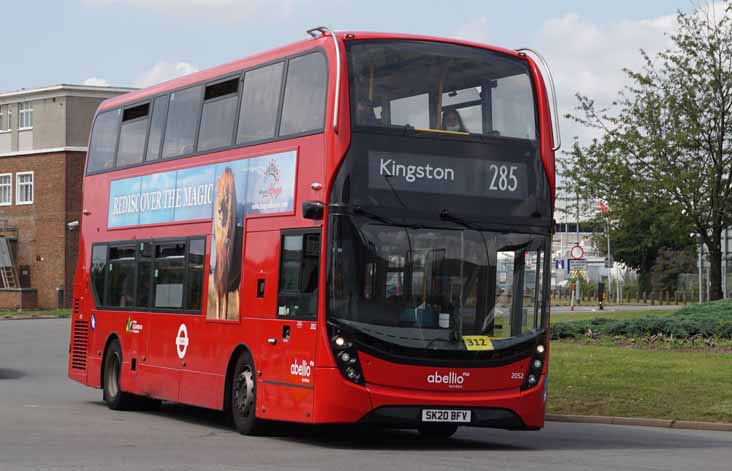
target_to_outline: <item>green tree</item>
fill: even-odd
[[[570,152],[571,161],[565,169],[574,186],[584,194],[604,198],[613,206],[646,211],[646,202],[663,201],[678,217],[679,224],[693,227],[708,247],[710,255],[710,299],[721,299],[721,232],[732,220],[732,2],[724,1],[722,12],[711,4],[698,9],[691,14],[677,13],[678,30],[671,36],[673,47],[653,57],[641,51],[645,66],[639,71],[625,70],[631,82],[620,94],[610,110],[598,109],[590,98],[578,95],[578,115],[568,117],[602,131],[602,137],[583,147],[576,143]]]
[[[639,271],[639,284],[642,292],[657,288],[652,286],[651,275],[659,277],[657,264],[659,260],[659,254],[664,251],[682,254],[695,253],[695,240],[689,236],[695,229],[673,206],[657,200],[640,201],[636,199],[627,206],[620,204],[609,209],[611,250],[613,259]],[[594,243],[606,255],[608,218],[600,216],[595,218]],[[695,269],[692,264],[690,271]]]

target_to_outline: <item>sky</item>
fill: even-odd
[[[323,24],[335,29],[403,32],[462,38],[509,48],[530,47],[543,52],[555,76],[560,113],[570,113],[576,104],[575,93],[587,94],[600,105],[609,104],[626,82],[622,67],[640,68],[640,48],[655,53],[668,46],[677,10],[692,11],[698,0],[616,0],[612,1],[546,0],[503,1],[487,0],[446,1],[426,0],[395,1],[371,0],[33,0],[14,2],[5,0],[2,6],[4,48],[0,53],[0,92],[62,83],[143,87],[181,75],[214,66],[304,38],[306,29]],[[576,136],[585,142],[594,134],[562,118],[561,127],[565,151]]]

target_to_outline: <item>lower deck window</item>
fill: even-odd
[[[277,316],[314,319],[317,315],[317,309],[320,250],[320,232],[289,234],[283,235],[281,243],[280,278]]]
[[[177,240],[156,240],[94,245],[92,252],[92,265],[90,270],[93,288],[98,307],[200,311],[202,303],[205,240],[201,238]]]

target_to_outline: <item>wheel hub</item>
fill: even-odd
[[[246,366],[235,378],[234,383],[234,396],[233,400],[235,409],[240,416],[247,417],[250,415],[254,402],[254,390],[255,386],[253,373],[250,367]]]

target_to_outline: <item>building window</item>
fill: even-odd
[[[28,129],[33,127],[32,113],[33,111],[31,103],[18,103],[19,117],[19,129]]]
[[[20,205],[25,204],[32,204],[34,200],[34,175],[32,171],[28,172],[20,172],[16,173],[16,204]]]
[[[6,174],[0,174],[0,206],[6,206],[11,205],[12,201],[12,174],[8,173]]]
[[[12,129],[12,114],[10,105],[5,105],[4,107],[0,105],[0,131],[8,131]]]

